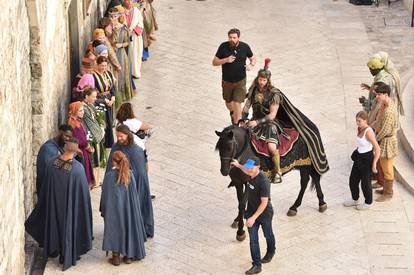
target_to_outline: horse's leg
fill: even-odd
[[[236,238],[238,241],[242,241],[246,238],[246,234],[243,228],[244,228],[244,219],[243,221],[246,202],[246,201],[244,193],[244,184],[240,183],[236,185],[236,186],[238,202],[238,215],[235,221],[237,220],[237,229]]]
[[[295,216],[297,213],[297,208],[301,205],[304,193],[305,193],[310,177],[310,172],[308,168],[306,167],[301,167],[300,170],[300,175],[301,179],[300,184],[301,182],[301,188],[299,192],[298,196],[294,204],[290,207],[288,213],[287,211],[287,216]]]
[[[314,184],[319,202],[319,212],[323,213],[327,209],[327,205],[325,201],[324,200],[324,196],[321,188],[320,181],[321,176],[315,171],[312,171],[311,175],[313,184]]]
[[[238,202],[240,201],[241,197],[239,194],[239,192],[237,188],[236,187],[236,185],[232,180],[228,186],[228,188],[233,187],[231,186],[235,187],[236,189],[236,193]],[[238,228],[239,212],[238,214],[231,225],[231,228],[235,229]]]

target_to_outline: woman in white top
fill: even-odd
[[[147,138],[145,132],[152,128],[148,123],[138,120],[135,115],[133,111],[132,104],[128,102],[124,102],[119,108],[117,113],[116,118],[119,124],[125,124],[133,134],[134,138],[134,142],[144,151],[146,159],[147,160],[146,148],[145,147],[145,142]]]
[[[366,111],[361,111],[356,114],[357,134],[357,148],[353,153],[351,157],[354,162],[352,168],[349,180],[349,184],[352,196],[352,200],[344,202],[344,206],[349,207],[354,206],[359,210],[365,210],[369,208],[373,201],[372,198],[372,190],[371,181],[372,173],[377,173],[377,164],[380,154],[380,148],[376,139],[375,134],[372,128],[368,126],[368,115]],[[359,185],[360,181],[362,191],[365,198],[365,202],[360,204],[359,201]]]

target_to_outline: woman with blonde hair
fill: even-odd
[[[144,243],[146,240],[146,235],[140,207],[139,196],[137,190],[136,182],[132,174],[127,156],[121,151],[115,151],[112,155],[112,169],[105,174],[102,190],[100,205],[100,209],[101,215],[104,219],[104,227],[103,250],[108,251],[112,251],[112,257],[109,262],[116,266],[120,265],[120,256],[123,255],[123,261],[128,264],[133,260],[139,260],[145,258],[145,248]]]
[[[368,113],[364,111],[359,111],[356,116],[357,132],[357,149],[352,154],[351,158],[354,162],[352,168],[349,180],[349,184],[352,196],[352,200],[347,201],[342,204],[346,207],[355,207],[359,210],[367,210],[372,204],[372,190],[371,181],[372,173],[377,174],[377,165],[380,155],[380,148],[375,136],[373,129],[368,124]],[[362,191],[365,198],[365,202],[361,204],[359,202],[359,185],[360,181]]]

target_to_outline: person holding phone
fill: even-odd
[[[231,119],[233,124],[237,124],[241,117],[242,112],[241,105],[245,100],[247,91],[246,86],[246,71],[250,71],[256,64],[256,58],[248,44],[240,41],[240,30],[234,28],[228,31],[228,41],[222,43],[219,47],[212,61],[213,66],[222,66],[222,93],[226,106],[230,112]],[[251,63],[246,64],[247,57]]]
[[[368,126],[368,113],[364,111],[359,111],[356,116],[357,132],[357,148],[353,153],[351,157],[354,162],[349,179],[349,184],[352,196],[352,200],[346,201],[342,204],[346,207],[355,207],[359,210],[368,210],[372,204],[373,200],[371,180],[372,173],[377,174],[377,165],[380,155],[380,147],[376,139],[375,134],[372,128]],[[361,204],[359,202],[359,185],[360,181],[362,191],[365,198],[365,202]]]

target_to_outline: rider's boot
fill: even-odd
[[[280,165],[280,157],[279,150],[277,150],[273,153],[272,160],[274,165],[273,174],[274,174],[272,182],[275,183],[281,183],[282,181],[282,175]]]

